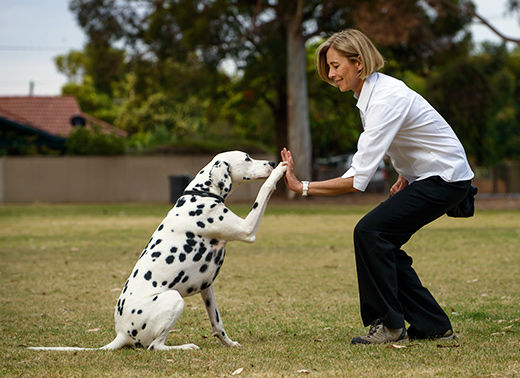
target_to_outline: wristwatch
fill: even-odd
[[[302,189],[302,196],[304,197],[308,196],[309,182],[310,181],[302,181],[303,188]]]

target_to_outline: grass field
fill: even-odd
[[[412,342],[399,349],[391,346],[350,346],[351,337],[366,332],[360,321],[352,239],[352,228],[368,208],[364,206],[328,205],[319,206],[300,202],[293,205],[271,204],[263,221],[255,244],[228,243],[226,261],[214,285],[216,297],[228,334],[243,345],[238,349],[225,348],[214,338],[200,296],[187,297],[184,314],[167,340],[168,344],[194,343],[202,347],[200,351],[151,352],[140,350],[69,352],[41,352],[25,350],[25,346],[70,346],[99,347],[114,339],[113,309],[120,290],[148,239],[168,210],[169,206],[113,205],[40,205],[0,207],[0,377],[224,377],[229,376],[262,377],[519,377],[520,370],[520,211],[479,211],[472,219],[441,218],[415,235],[404,248],[414,259],[414,265],[424,283],[433,293],[451,318],[459,340],[441,343],[433,341]],[[243,206],[231,206],[238,213],[244,215],[248,209]]]

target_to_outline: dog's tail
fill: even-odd
[[[123,335],[118,334],[114,340],[110,343],[100,348],[93,348],[71,347],[28,347],[27,349],[31,350],[48,351],[81,351],[104,350],[114,350],[119,349],[128,344],[128,342]]]

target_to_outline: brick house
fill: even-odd
[[[18,96],[6,97],[0,96],[0,155],[11,154],[20,154],[32,152],[54,151],[58,153],[63,152],[66,139],[71,132],[77,127],[95,128],[104,133],[110,133],[120,136],[126,136],[126,132],[81,111],[79,105],[73,96]]]

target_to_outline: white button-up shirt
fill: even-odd
[[[365,190],[379,163],[386,155],[390,157],[394,169],[410,183],[433,176],[439,176],[447,182],[453,182],[473,179],[474,175],[468,163],[464,149],[451,127],[435,109],[421,96],[409,88],[402,81],[377,72],[372,74],[365,80],[357,103],[360,113],[364,130],[359,137],[357,151],[353,157],[351,168],[342,176],[343,178],[354,177],[354,188],[361,191]]]

